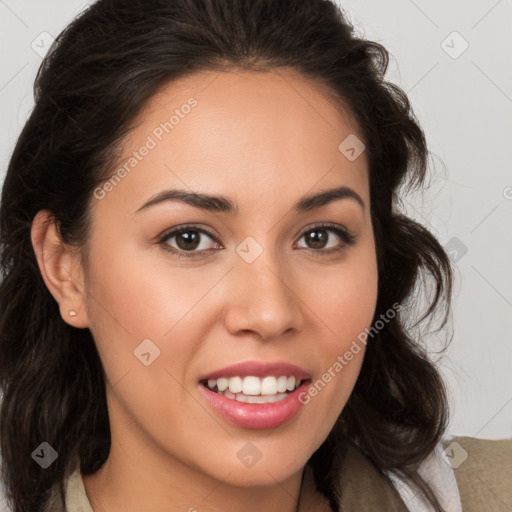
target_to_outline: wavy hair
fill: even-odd
[[[3,483],[14,512],[41,512],[51,496],[58,495],[64,503],[64,480],[78,466],[83,474],[94,473],[107,459],[111,443],[104,371],[90,330],[71,327],[60,317],[58,305],[47,289],[38,268],[30,236],[33,218],[40,209],[50,209],[63,241],[83,249],[89,234],[90,198],[95,187],[110,176],[119,146],[150,98],[172,80],[203,70],[223,71],[230,68],[264,71],[290,68],[327,86],[339,103],[349,107],[357,122],[369,163],[371,211],[377,250],[379,283],[375,321],[396,303],[408,305],[417,289],[428,286],[431,291],[423,318],[445,312],[440,325],[445,325],[449,314],[452,277],[448,256],[431,232],[398,211],[401,187],[423,187],[429,155],[425,138],[403,90],[384,79],[390,57],[384,46],[358,36],[342,9],[328,0],[99,0],[73,20],[55,41],[39,69],[34,86],[35,105],[20,134],[10,160],[2,192],[0,212],[2,282],[0,286],[0,386],[3,395],[0,424]],[[418,467],[439,442],[447,426],[448,410],[445,386],[420,337],[412,335],[403,313],[392,318],[368,344],[359,378],[349,400],[329,436],[309,460],[319,491],[326,495],[335,511],[343,490],[338,487],[343,448],[350,441],[366,454],[385,477],[389,473],[410,480],[439,512],[443,512],[434,491],[418,472]],[[44,472],[29,456],[42,441],[48,442],[60,455]]]

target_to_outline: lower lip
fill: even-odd
[[[250,429],[268,429],[275,428],[286,423],[296,416],[303,405],[299,399],[307,390],[311,382],[309,380],[304,382],[295,390],[286,397],[278,402],[263,404],[250,404],[227,398],[222,395],[211,390],[201,384],[200,385],[205,397],[212,407],[221,417],[240,427]]]

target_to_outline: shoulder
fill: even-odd
[[[451,438],[443,442],[445,454],[454,472],[459,490],[463,512],[481,511],[494,512],[507,512],[512,509],[512,439],[496,440],[481,439],[461,436]]]
[[[398,491],[389,478],[379,470],[375,464],[354,444],[349,444],[346,451],[341,472],[341,479],[342,499],[340,505],[346,510],[369,511],[385,510],[389,512],[407,512],[407,508]]]

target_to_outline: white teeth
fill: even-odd
[[[212,379],[208,380],[208,385],[212,390],[215,386],[215,382],[216,382],[218,390],[223,391],[227,389],[229,385],[229,380],[226,378],[221,378],[217,379]],[[213,386],[209,386],[211,381],[213,381],[214,382]]]
[[[287,380],[288,380],[286,376],[280,376],[277,380],[277,391],[283,393],[281,392],[286,392],[287,388]]]
[[[266,403],[279,400],[281,398],[273,399],[274,397],[287,396],[286,391],[291,392],[298,388],[302,381],[294,376],[284,376],[268,376],[261,378],[254,376],[247,376],[243,378],[239,376],[228,378],[208,379],[207,384],[209,389],[214,390],[230,398],[235,398],[241,402],[252,403]],[[265,402],[254,401],[254,397],[259,399],[265,396]],[[269,396],[273,400],[266,400]]]
[[[235,399],[236,394],[231,393],[229,389],[226,389],[223,393],[224,396],[231,399]]]
[[[262,395],[256,396],[248,396],[242,393],[236,394],[234,399],[240,402],[246,403],[257,404],[274,403],[284,399],[288,397],[288,393],[281,393],[273,395],[266,396]],[[222,395],[232,399],[233,394],[225,395],[225,391]]]
[[[262,379],[261,384],[260,394],[263,395],[275,395],[278,391],[277,381],[276,377],[270,376],[269,376]]]
[[[242,392],[246,395],[259,395],[261,386],[260,379],[257,377],[252,376],[248,376],[243,379],[242,388]]]
[[[292,391],[296,388],[295,387],[296,380],[294,376],[290,377],[288,377],[287,382],[287,389],[288,391]]]
[[[234,394],[238,393],[242,391],[243,387],[242,379],[239,377],[233,377],[229,379],[229,391]]]

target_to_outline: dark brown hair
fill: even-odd
[[[436,239],[425,228],[397,211],[400,186],[423,186],[429,156],[423,131],[416,121],[404,91],[384,79],[389,53],[379,44],[357,36],[342,10],[327,0],[100,0],[81,14],[58,37],[40,67],[34,86],[35,106],[20,135],[11,158],[2,191],[0,217],[2,282],[0,286],[0,358],[2,478],[14,512],[40,512],[51,495],[64,496],[63,481],[78,465],[84,474],[95,472],[108,458],[110,438],[104,371],[90,330],[71,327],[61,319],[58,306],[40,275],[30,237],[31,223],[38,210],[50,209],[64,241],[82,248],[88,236],[90,199],[93,189],[112,173],[117,148],[148,101],[162,87],[180,77],[202,70],[247,69],[265,71],[287,67],[328,86],[356,119],[369,163],[371,204],[379,267],[378,302],[374,321],[397,303],[407,306],[415,290],[430,281],[432,293],[424,318],[444,312],[440,325],[446,324],[452,281],[449,259]],[[447,424],[447,401],[444,385],[421,340],[408,330],[404,313],[395,316],[368,344],[362,369],[350,399],[328,438],[309,460],[319,489],[328,497],[334,510],[338,510],[340,446],[352,441],[382,470],[412,480],[439,512],[443,511],[433,492],[416,469],[441,439]],[[44,471],[30,459],[31,452],[44,440],[60,454],[55,462]]]

